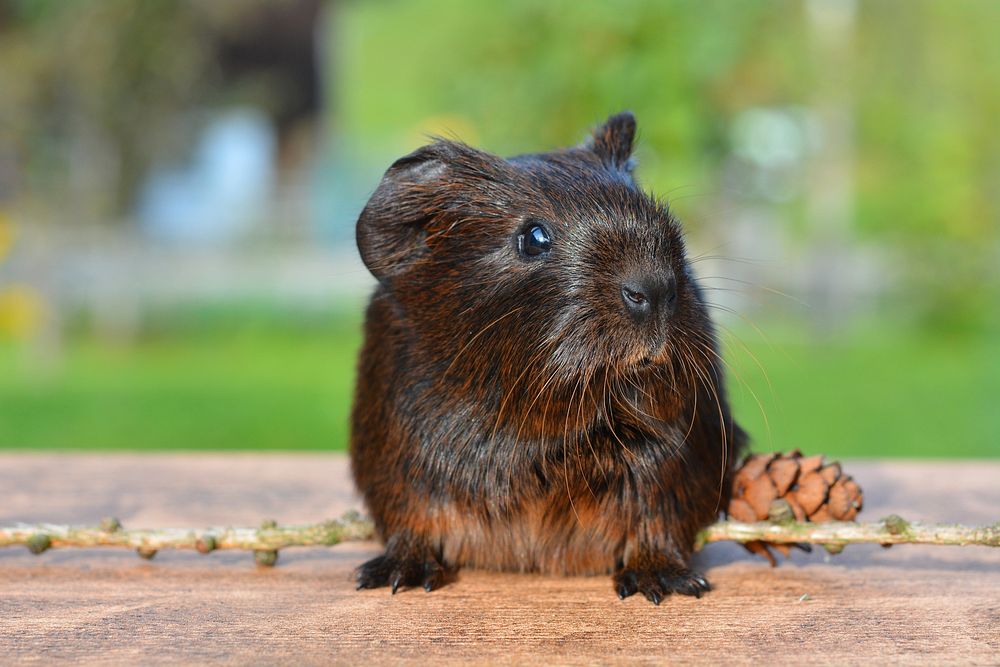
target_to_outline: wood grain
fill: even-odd
[[[379,662],[524,664],[657,663],[929,663],[1000,664],[1000,550],[984,548],[852,546],[838,557],[800,554],[773,570],[732,544],[710,544],[697,560],[717,589],[702,600],[676,598],[656,607],[642,599],[617,600],[606,577],[564,578],[463,571],[455,582],[437,592],[353,591],[351,569],[378,552],[376,544],[356,543],[331,548],[283,549],[277,569],[256,569],[248,554],[163,552],[151,563],[119,551],[59,550],[36,557],[21,549],[0,549],[0,663],[9,664],[73,661],[88,664],[157,663],[314,664]],[[357,506],[343,456],[280,454],[57,455],[1,454],[0,459],[0,523],[46,521],[87,524],[113,514],[132,527],[255,523],[268,516],[287,523],[314,522]],[[917,520],[983,523],[1000,519],[1000,463],[848,462],[845,467],[866,489],[865,519],[896,512]]]

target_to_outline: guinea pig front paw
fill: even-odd
[[[396,558],[387,553],[368,561],[359,567],[356,572],[357,590],[389,586],[393,595],[401,587],[412,587],[421,586],[428,592],[440,587],[446,582],[447,572],[440,562],[432,558],[423,559],[415,557]]]
[[[614,588],[620,599],[624,599],[638,592],[642,593],[647,599],[657,605],[670,594],[675,593],[701,598],[702,593],[711,591],[711,585],[701,574],[681,567],[664,567],[643,569],[635,568],[622,568],[613,575]]]

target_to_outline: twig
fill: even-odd
[[[295,546],[331,546],[341,542],[372,539],[374,531],[372,522],[356,512],[347,512],[339,519],[316,524],[293,526],[280,526],[274,521],[264,521],[259,528],[244,527],[140,529],[124,529],[117,519],[104,519],[99,526],[76,526],[49,524],[20,524],[10,527],[0,527],[0,547],[22,545],[26,546],[34,553],[39,554],[50,548],[69,547],[93,548],[98,547],[134,548],[142,557],[150,559],[161,549],[193,549],[205,554],[222,549],[253,550],[257,564],[267,566],[275,564],[278,549]]]
[[[161,549],[193,549],[203,553],[224,549],[253,550],[257,564],[265,566],[275,565],[278,549],[296,546],[330,546],[346,541],[370,540],[375,535],[372,522],[356,512],[348,512],[339,519],[316,524],[282,527],[271,521],[265,521],[259,528],[151,529],[124,529],[116,519],[106,519],[98,526],[75,526],[48,524],[22,524],[0,528],[0,547],[25,545],[34,553],[41,553],[50,548],[69,547],[113,547],[134,549],[144,558],[151,558]],[[832,551],[839,551],[846,544],[860,543],[899,544],[978,545],[1000,547],[1000,522],[989,526],[972,527],[955,524],[933,524],[906,521],[894,514],[877,522],[866,523],[844,522],[768,522],[746,523],[721,520],[700,532],[697,539],[697,549],[707,543],[719,541],[822,544]]]
[[[746,523],[731,521],[720,521],[703,530],[698,536],[697,541],[699,547],[705,543],[730,540],[743,543],[757,541],[786,544],[805,543],[838,546],[857,543],[876,543],[884,545],[903,544],[964,545],[976,545],[1000,547],[1000,522],[987,526],[966,526],[958,524],[933,524],[914,521],[909,522],[896,515],[891,515],[876,522],[861,523],[853,522],[766,522]]]

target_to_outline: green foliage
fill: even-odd
[[[426,140],[425,132],[449,134],[506,154],[550,148],[580,141],[584,129],[623,107],[636,111],[640,126],[639,178],[693,221],[709,220],[722,229],[718,207],[747,196],[724,178],[733,155],[732,126],[739,114],[753,108],[811,111],[829,104],[846,114],[850,137],[851,202],[846,237],[888,249],[904,293],[895,302],[917,311],[926,326],[983,329],[1000,299],[1000,205],[996,185],[1000,169],[1000,137],[995,126],[1000,114],[1000,4],[973,0],[893,0],[859,3],[842,45],[829,47],[821,22],[800,1],[548,2],[463,3],[456,0],[415,0],[348,4],[337,16],[337,122],[362,155],[377,155],[380,164]],[[819,236],[802,188],[790,201],[765,205],[775,224],[791,236]],[[812,136],[817,164],[827,159],[823,136]]]
[[[340,121],[369,146],[415,146],[425,140],[422,132],[458,132],[461,138],[508,154],[554,147],[579,142],[585,129],[608,114],[628,107],[638,114],[646,164],[642,176],[651,183],[710,187],[708,169],[716,166],[725,143],[727,116],[740,105],[790,100],[797,79],[804,78],[800,59],[784,59],[802,39],[797,30],[799,2],[758,3],[725,1],[656,3],[634,1],[613,3],[559,1],[543,3],[524,1],[470,5],[455,0],[350,4],[339,18],[338,36]],[[765,70],[769,76],[763,91],[758,85]]]
[[[709,189],[728,147],[728,126],[736,112],[756,106],[810,106],[824,92],[822,76],[836,76],[839,96],[855,120],[860,202],[858,230],[978,239],[993,233],[1000,205],[990,194],[1000,165],[1000,137],[993,129],[1000,112],[1000,45],[995,28],[1000,22],[1000,4],[971,0],[898,0],[860,4],[846,52],[833,55],[832,71],[801,1],[744,2],[723,0],[653,3],[636,0],[617,3],[519,0],[470,6],[457,0],[417,0],[349,4],[338,14],[337,77],[340,121],[367,144],[419,144],[424,129],[465,131],[468,139],[499,151],[516,152],[564,145],[581,139],[581,131],[610,113],[628,107],[638,114],[644,153],[655,161],[642,172],[656,190],[686,185]]]

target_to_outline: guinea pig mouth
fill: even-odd
[[[623,371],[627,371],[646,370],[670,362],[670,356],[667,344],[661,344],[652,346],[646,349],[637,349],[621,357],[618,367]]]
[[[639,356],[635,361],[630,364],[633,369],[643,370],[669,362],[670,356],[668,352],[668,348],[666,344],[661,344]]]

